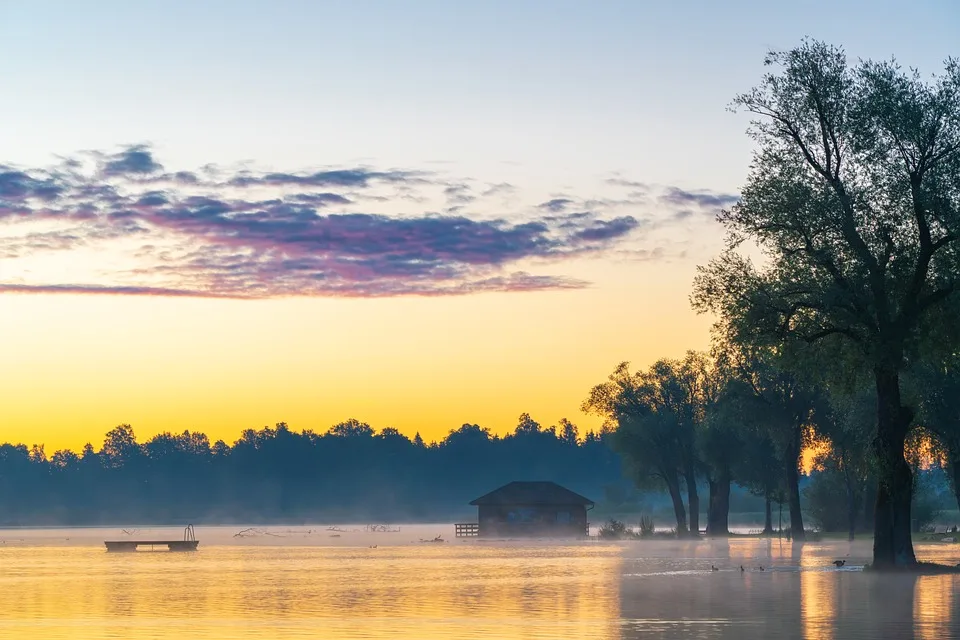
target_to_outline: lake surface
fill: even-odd
[[[243,527],[198,527],[198,553],[148,552],[107,554],[103,539],[182,537],[182,529],[142,529],[124,533],[116,529],[0,530],[0,638],[129,638],[169,639],[434,638],[592,640],[655,638],[806,639],[942,639],[960,637],[960,576],[880,576],[859,571],[871,552],[869,542],[792,543],[774,540],[740,539],[717,542],[646,541],[618,543],[487,542],[454,540],[451,525],[404,527],[398,532],[368,532],[354,526],[331,532],[324,527],[268,527],[235,536]],[[960,544],[927,544],[916,547],[921,558],[953,564],[960,561]],[[830,561],[846,557],[849,566],[837,570]],[[420,543],[441,533],[446,543]]]

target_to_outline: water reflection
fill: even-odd
[[[767,638],[807,640],[886,639],[900,640],[959,637],[958,620],[953,617],[954,593],[960,583],[958,576],[876,575],[859,570],[870,554],[869,543],[792,544],[783,540],[732,540],[713,546],[701,543],[694,549],[679,543],[656,553],[642,552],[637,548],[625,550],[623,582],[621,588],[621,615],[624,619],[623,640],[654,636],[664,638]],[[946,563],[949,549],[917,547],[921,557]],[[847,560],[848,566],[838,570],[831,562],[839,557]],[[710,571],[711,562],[715,562],[720,571]],[[747,571],[738,571],[741,563]]]
[[[920,576],[916,581],[913,603],[913,615],[915,623],[915,635],[918,640],[940,640],[951,636],[958,622],[954,617],[956,590],[959,585],[957,579],[952,576]]]
[[[805,640],[834,640],[839,608],[837,600],[839,592],[838,584],[841,577],[837,572],[808,570],[800,572],[800,593],[802,628]]]
[[[721,541],[556,545],[461,544],[354,547],[211,544],[196,554],[147,553],[106,555],[100,546],[30,545],[0,548],[0,637],[89,638],[297,638],[433,638],[630,640],[653,637],[672,639],[775,639],[779,640],[938,639],[958,636],[957,576],[874,575],[857,570],[870,555],[869,543],[793,544],[783,540],[733,539]],[[921,558],[951,562],[952,546],[917,547]],[[849,567],[838,570],[831,563],[837,557],[848,558]]]
[[[372,549],[212,547],[195,554],[145,553],[112,555],[93,548],[25,548],[0,550],[0,637],[89,638],[115,637],[190,638],[452,638],[582,638],[613,639],[619,637],[618,604],[619,549],[601,546],[516,548],[450,546],[446,547],[405,547]]]

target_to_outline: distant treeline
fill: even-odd
[[[64,449],[48,455],[42,446],[0,444],[0,525],[70,525],[131,523],[232,522],[394,522],[476,516],[467,502],[512,480],[553,480],[600,502],[606,486],[623,483],[619,457],[592,431],[581,438],[575,425],[563,419],[557,427],[544,428],[524,413],[512,434],[500,437],[477,425],[466,424],[448,434],[441,442],[425,443],[418,434],[411,440],[391,427],[378,431],[354,419],[335,425],[322,435],[309,430],[298,432],[281,423],[258,430],[248,429],[232,445],[197,432],[162,433],[140,444],[131,425],[121,425],[108,432],[99,451],[89,444],[79,453]]]

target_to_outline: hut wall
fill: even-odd
[[[550,537],[576,537],[583,536],[587,525],[586,508],[582,505],[559,506],[555,505],[480,505],[478,515],[479,535],[488,537],[525,536]]]

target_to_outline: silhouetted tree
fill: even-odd
[[[515,434],[528,433],[538,433],[541,429],[541,425],[530,417],[529,413],[522,413],[518,419],[518,423],[515,429]]]
[[[129,424],[121,424],[110,431],[106,434],[100,455],[104,465],[109,468],[118,468],[135,463],[142,452],[132,428]]]
[[[660,483],[666,488],[673,505],[679,537],[688,534],[687,517],[681,493],[681,478],[686,465],[683,450],[684,438],[678,435],[681,428],[679,412],[670,410],[664,401],[673,402],[672,389],[655,388],[658,381],[668,380],[670,365],[664,361],[656,364],[647,372],[630,373],[628,363],[621,363],[604,383],[594,387],[583,404],[584,411],[602,416],[606,427],[611,430],[610,445],[623,457],[625,468],[639,487],[644,488]]]
[[[738,381],[721,378],[721,372],[713,372],[718,388],[706,409],[706,414],[698,433],[698,452],[706,470],[709,488],[709,501],[706,532],[711,537],[725,536],[729,533],[730,489],[743,454],[745,424],[740,410],[742,405],[736,394],[739,387]]]
[[[789,508],[792,535],[797,541],[805,538],[801,508],[799,487],[800,467],[804,448],[812,442],[813,410],[822,392],[788,368],[787,357],[778,349],[746,346],[729,339],[728,327],[719,324],[716,334],[728,336],[722,342],[726,347],[725,355],[730,374],[743,384],[736,387],[740,396],[737,403],[740,416],[748,429],[761,431],[771,444],[783,477],[778,486],[784,490]]]
[[[756,116],[750,132],[759,145],[740,202],[719,217],[728,230],[728,250],[699,271],[693,297],[696,309],[716,312],[735,328],[739,342],[767,344],[787,340],[803,341],[834,353],[833,362],[870,372],[877,390],[877,427],[873,447],[880,477],[875,517],[874,566],[915,565],[910,529],[911,472],[904,458],[904,444],[914,413],[901,398],[900,373],[918,347],[951,347],[957,343],[955,297],[960,277],[960,63],[948,61],[945,74],[928,84],[915,72],[906,73],[893,62],[863,62],[851,69],[842,50],[809,40],[791,51],[771,53],[765,62],[780,69],[763,77],[760,87],[735,99],[734,105]],[[746,241],[756,244],[765,257],[759,268],[737,248]]]
[[[566,418],[561,418],[558,425],[559,429],[557,431],[561,434],[560,437],[565,443],[572,446],[576,446],[579,441],[579,434],[578,427]]]

